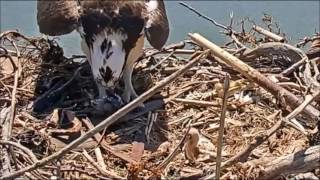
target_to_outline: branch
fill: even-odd
[[[183,137],[180,141],[176,147],[168,157],[162,162],[158,166],[157,168],[156,166],[156,170],[159,171],[167,167],[168,164],[173,160],[175,156],[179,154],[178,153],[182,151],[184,145],[187,139],[187,136],[191,128],[190,124],[187,129],[186,132]]]
[[[6,54],[5,55],[10,58],[11,63],[13,63],[14,71],[14,83],[11,98],[11,106],[10,117],[6,120],[5,125],[5,129],[7,130],[2,131],[2,139],[6,141],[10,139],[12,132],[12,130],[16,113],[16,97],[18,85],[18,81],[21,74],[20,54],[20,52],[17,47],[15,43],[10,39],[9,40],[14,47],[16,51],[17,57],[17,65],[14,63],[11,56]],[[10,160],[9,155],[10,153],[12,158],[15,163],[16,168],[17,168],[16,159],[15,155],[11,146],[9,146],[8,150],[8,154],[5,150],[4,153],[5,162],[4,165],[4,174],[9,174],[10,172]],[[3,34],[0,34],[0,40],[3,36]],[[6,48],[1,48],[5,50],[5,53],[7,53]]]
[[[259,178],[258,176],[257,179],[276,179],[276,177],[278,177],[282,175],[286,175],[294,173],[294,174],[311,171],[315,169],[320,167],[320,145],[316,145],[318,146],[313,146],[308,148],[286,156],[278,158],[279,159],[274,160],[265,167],[264,171]]]
[[[6,32],[2,32],[0,35],[0,41],[5,37],[10,36],[15,37],[19,37],[25,40],[35,47],[37,49],[41,51],[43,49],[39,46],[38,46],[35,40],[35,39],[30,38],[23,35],[16,31],[4,31]]]
[[[267,30],[266,30],[261,27],[255,25],[254,24],[253,29],[259,33],[264,35],[277,42],[285,42],[285,38],[271,32]]]
[[[308,59],[309,58],[305,57],[304,58],[298,61],[292,65],[288,68],[281,72],[280,75],[284,76],[288,76],[289,75],[299,67],[302,65],[304,65]]]
[[[88,153],[84,148],[82,155],[83,154],[88,161],[101,173],[105,176],[114,178],[115,179],[126,179],[124,178],[119,176],[113,172],[107,171],[107,170],[102,168],[101,165],[98,164]]]
[[[102,146],[105,150],[119,158],[127,162],[131,163],[135,163],[135,161],[126,154],[119,152],[115,150],[110,146],[108,144],[103,138],[101,134],[100,133],[96,133],[94,136],[94,139],[99,143],[101,140],[101,148]],[[88,118],[84,119],[82,119],[82,120],[89,130],[90,129],[94,129],[94,126]]]
[[[22,145],[15,142],[9,141],[2,141],[1,139],[0,144],[5,145],[15,146],[16,148],[20,149],[28,155],[33,162],[37,162],[38,160],[37,158],[31,150],[23,146]]]
[[[237,45],[241,48],[249,49],[242,43],[241,43],[237,37],[237,32],[233,30],[231,26],[226,26],[217,22],[213,19],[201,13],[197,10],[183,2],[180,2],[178,3],[187,8],[198,15],[200,17],[205,18],[203,19],[207,20],[216,26],[217,26],[227,31],[227,33],[226,33],[235,43]],[[230,25],[232,25],[233,14],[232,12],[231,21]]]
[[[226,113],[227,103],[228,92],[230,84],[230,76],[227,74],[225,78],[224,85],[223,101],[222,104],[220,120],[220,124],[218,138],[217,154],[216,163],[216,179],[218,179],[220,178],[221,168],[221,158],[223,143],[223,138],[225,122],[225,117]]]
[[[203,19],[207,20],[216,26],[217,26],[228,31],[232,30],[228,27],[215,21],[215,20],[201,13],[200,12],[189,5],[183,2],[180,2],[178,3],[187,8],[198,15],[200,17],[205,18]]]

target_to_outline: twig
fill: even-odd
[[[96,133],[94,136],[94,138],[96,141],[101,143],[100,145],[107,151],[110,153],[123,160],[130,163],[135,163],[135,161],[127,155],[121,152],[119,152],[115,150],[110,146],[108,144],[103,138],[101,134],[100,133]],[[88,118],[84,119],[82,119],[82,120],[87,127],[88,129],[92,129],[96,128],[94,126]]]
[[[104,159],[102,155],[101,151],[99,147],[96,147],[94,151],[99,165],[100,165],[102,169],[107,169],[107,167],[104,161]]]
[[[302,47],[304,47],[307,43],[312,42],[318,39],[320,39],[320,36],[318,35],[316,35],[310,38],[311,37],[304,37],[301,42],[298,42],[295,46],[299,48]]]
[[[83,153],[83,154],[90,163],[101,173],[105,176],[117,179],[126,179],[122,177],[115,174],[115,173],[108,171],[105,169],[101,168],[99,164],[95,161],[94,160],[88,153],[84,148]]]
[[[228,74],[225,76],[224,87],[223,100],[221,110],[220,125],[219,130],[218,141],[217,150],[216,167],[216,179],[218,179],[220,178],[221,164],[221,158],[223,143],[223,138],[225,121],[225,117],[227,105],[227,101],[228,93],[230,82],[230,77]]]
[[[10,56],[8,55],[11,62],[12,64],[13,62],[14,72],[14,84],[13,89],[11,95],[11,107],[10,116],[7,123],[6,124],[6,131],[3,131],[2,134],[3,135],[2,139],[5,140],[9,140],[11,136],[15,117],[16,113],[16,97],[18,85],[18,81],[21,73],[20,54],[20,52],[17,47],[15,43],[10,39],[8,40],[11,42],[15,49],[17,54],[18,65],[15,65],[15,64]],[[11,146],[9,146],[8,150],[14,162],[16,169],[18,169],[17,160],[16,162],[16,157]],[[8,155],[8,153],[4,152],[5,153],[4,156],[6,160],[6,165],[3,166],[10,166],[10,159]],[[4,173],[6,174],[10,173],[8,172],[10,171],[6,172]],[[6,171],[6,169],[9,170],[8,168],[4,168]],[[0,35],[0,38],[4,37]]]
[[[213,19],[201,13],[200,12],[189,5],[183,2],[180,2],[178,3],[187,8],[198,15],[200,17],[205,18],[203,19],[207,20],[216,26],[217,26],[221,28],[226,30],[227,31],[227,35],[232,39],[239,48],[243,48],[248,49],[243,43],[241,43],[237,37],[237,32],[233,30],[231,26],[226,26],[217,22]],[[231,18],[231,24],[229,25],[232,25],[232,22],[233,12]]]
[[[155,65],[151,67],[150,68],[151,71],[158,67],[160,65],[172,56],[175,52],[175,50],[174,50],[170,53],[168,54],[170,55],[168,55],[160,61]]]
[[[12,93],[11,108],[10,121],[9,132],[8,136],[11,136],[13,126],[14,118],[15,120],[16,104],[16,96],[18,85],[18,81],[20,76],[21,70],[20,57],[20,53],[14,42],[12,40],[12,43],[14,46],[16,50],[17,54],[18,63],[17,67],[19,67],[15,70],[14,83]]]
[[[9,141],[4,141],[0,140],[0,144],[5,145],[15,146],[16,148],[20,149],[27,154],[34,163],[38,161],[37,157],[36,157],[32,151],[25,147],[20,144],[19,144],[15,142]]]
[[[306,60],[308,60],[308,57],[304,57],[304,58],[298,61],[292,65],[288,68],[284,70],[284,71],[279,74],[283,76],[287,76],[289,75],[295,70],[302,65],[306,63]],[[318,59],[320,59],[319,57]]]
[[[161,51],[152,49],[150,50],[144,50],[148,52],[145,52],[144,58],[149,58],[158,54],[163,54],[170,53],[174,51],[175,51],[175,54],[180,54],[187,55],[191,54],[189,55],[196,53],[202,53],[202,51],[195,50],[191,49],[175,49],[163,50]]]
[[[320,89],[317,89],[316,92],[315,92],[311,95],[306,95],[305,100],[294,110],[288,115],[286,117],[284,120],[286,122],[291,122],[292,124],[291,119],[292,119],[305,109],[308,104],[309,104],[320,95]],[[294,124],[297,125],[298,127],[302,125],[300,125]],[[305,132],[304,134],[306,134]]]
[[[41,51],[42,50],[41,47],[40,47],[36,44],[32,38],[29,38],[23,35],[16,31],[5,31],[1,33],[0,36],[0,40],[2,40],[2,38],[7,36],[11,35],[15,37],[20,37],[25,40],[27,41],[37,49]]]
[[[183,2],[180,2],[178,3],[185,7],[197,14],[198,16],[203,18],[214,24],[214,25],[219,27],[228,31],[230,31],[230,28],[224,25],[217,22],[213,19],[201,13],[189,5]]]
[[[268,37],[277,42],[285,42],[285,38],[271,32],[267,30],[263,29],[263,28],[256,25],[255,26],[254,24],[253,29],[259,33],[264,35]]]
[[[24,172],[31,171],[61,157],[67,153],[71,150],[87,140],[93,136],[97,133],[101,131],[106,127],[108,127],[129,112],[154,95],[158,91],[164,87],[168,84],[172,82],[178,77],[184,73],[196,63],[202,59],[206,57],[209,51],[205,51],[196,57],[192,56],[190,61],[182,68],[168,77],[159,82],[159,83],[126,105],[104,120],[100,123],[94,128],[90,130],[85,134],[74,141],[59,151],[43,159],[32,165],[19,170],[11,174],[0,177],[0,179],[10,179],[15,178],[23,174]]]
[[[145,129],[145,136],[147,140],[148,145],[150,142],[150,134],[152,130],[152,128],[157,119],[158,113],[154,113],[150,111],[148,115],[148,116]]]
[[[236,48],[242,49],[245,48],[243,49],[247,49],[247,47],[242,43],[241,43],[234,33],[231,33],[230,37],[232,37],[230,38],[234,40],[233,41],[237,44],[235,45],[240,46]]]
[[[2,128],[2,133],[1,135],[3,140],[5,141],[9,140],[8,133],[9,135],[10,119],[10,109],[8,106],[7,108],[3,108],[1,111],[3,117],[2,118],[4,119],[0,119],[3,121]],[[11,169],[10,163],[10,159],[8,151],[5,147],[6,146],[1,146],[3,156],[0,157],[2,162],[2,166],[1,171],[3,175],[10,173]]]
[[[205,101],[197,100],[186,99],[178,98],[174,98],[173,101],[178,102],[179,102],[191,105],[198,106],[206,106],[204,107],[209,106],[209,107],[212,106],[219,106],[220,104],[216,102]]]
[[[304,81],[308,88],[313,91],[315,89],[316,89],[320,88],[320,84],[318,80],[319,78],[318,73],[319,75],[319,71],[317,63],[308,61],[306,61],[306,63],[305,68],[303,72],[301,72],[303,81]],[[312,71],[313,68],[313,73]],[[319,49],[320,51],[320,48]]]
[[[233,52],[232,51],[232,55],[241,54],[247,49],[244,47],[241,48]]]
[[[319,168],[320,164],[320,145],[316,145],[318,146],[313,146],[295,153],[290,154],[286,156],[278,158],[279,159],[274,160],[270,163],[267,166],[257,179],[278,179],[275,177],[278,177],[282,175],[286,175],[294,173],[294,174],[311,171],[317,168]]]
[[[180,141],[179,143],[167,158],[160,163],[162,164],[159,164],[156,168],[157,171],[160,171],[166,167],[179,153],[180,152],[181,152],[187,138],[187,136],[191,128],[190,124],[188,127],[188,128],[185,133],[183,137]]]
[[[228,166],[229,166],[238,161],[239,161],[243,162],[250,154],[254,149],[260,145],[271,136],[279,129],[281,128],[283,124],[282,125],[283,121],[280,120],[268,131],[263,134],[256,137],[255,136],[255,140],[248,145],[245,149],[229,159],[221,165],[221,169],[223,169]],[[216,174],[214,173],[205,177],[201,179],[206,180],[212,179],[216,177]]]

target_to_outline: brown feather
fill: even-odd
[[[165,6],[163,0],[158,0],[158,7],[153,13],[149,13],[148,16],[148,17],[151,21],[151,25],[149,29],[148,27],[146,30],[146,36],[151,45],[155,48],[159,50],[163,47],[167,40],[169,35],[169,24],[166,13]]]
[[[139,17],[146,22],[151,19],[151,27],[146,29],[146,37],[152,46],[157,49],[161,49],[168,39],[169,33],[169,25],[163,0],[158,0],[158,8],[151,13],[147,12],[145,1],[114,0],[80,0],[81,10],[81,15],[78,11],[77,6],[77,1],[51,0],[53,1],[43,0],[38,0],[37,5],[37,19],[40,32],[48,35],[55,36],[66,34],[71,32],[76,29],[79,24],[79,19],[87,14],[91,11],[96,11],[103,10],[106,15],[112,18],[117,10],[122,11],[123,18]],[[130,23],[128,27],[130,31],[135,29],[130,27]],[[96,28],[95,31],[100,31],[103,28]],[[92,23],[92,19],[90,19],[90,23]],[[133,34],[137,34],[135,31]],[[98,32],[91,32],[96,33]]]
[[[37,3],[37,20],[40,32],[48,35],[55,36],[66,34],[67,34],[73,31],[77,27],[77,23],[80,16],[77,9],[77,2],[75,1],[62,1],[54,0],[50,1],[46,0],[38,0]]]

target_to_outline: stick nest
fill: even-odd
[[[173,82],[169,84],[145,103],[145,109],[141,111],[137,110],[124,116],[122,120],[58,159],[23,175],[29,179],[72,178],[90,179],[94,178],[137,179],[163,178],[168,179],[193,179],[203,178],[215,172],[218,133],[224,89],[223,82],[225,75],[230,75],[230,87],[228,92],[222,155],[222,163],[238,155],[240,158],[223,167],[222,179],[260,178],[264,171],[273,160],[319,144],[319,132],[313,130],[320,124],[301,115],[295,116],[308,132],[307,136],[287,124],[277,130],[246,155],[242,154],[243,150],[253,144],[292,110],[286,105],[278,103],[281,95],[275,96],[216,59],[213,55],[202,60]],[[115,111],[100,115],[92,106],[91,102],[98,94],[90,71],[90,67],[83,56],[64,57],[62,48],[54,40],[26,37],[18,32],[8,31],[1,34],[0,82],[1,132],[1,142],[1,176],[30,165],[58,151],[72,141],[81,136]],[[239,32],[231,31],[228,35],[232,40],[221,47],[273,80],[300,98],[314,91],[318,78],[318,60],[312,61],[310,66],[302,64],[292,72],[285,75],[280,74],[299,60],[301,52],[293,53],[289,50],[274,48],[276,43],[252,30],[248,32],[244,31]],[[145,49],[145,54],[136,65],[134,74],[133,83],[137,92],[141,94],[186,64],[190,56],[201,53],[203,49],[191,40],[184,41],[164,47],[162,51],[151,49]],[[313,42],[318,38],[305,38],[297,47]],[[270,19],[265,15],[264,23],[272,32]],[[310,104],[319,109],[319,98]],[[309,171],[319,177],[319,168]],[[310,70],[310,78],[304,76],[306,69]],[[269,42],[268,49],[258,48]],[[18,146],[8,145],[7,142],[16,142]],[[240,23],[240,27],[244,28],[245,20]],[[317,46],[313,44],[313,54]],[[8,123],[13,117],[13,124]],[[23,147],[29,150],[24,152]],[[279,31],[274,33],[282,35]],[[171,155],[175,157],[167,159]]]

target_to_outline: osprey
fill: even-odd
[[[108,95],[110,91],[113,91],[115,86],[122,77],[124,84],[124,90],[122,96],[123,101],[127,103],[133,98],[138,97],[133,87],[131,80],[134,64],[143,53],[144,41],[145,36],[154,48],[160,50],[166,42],[169,34],[169,27],[164,2],[161,0],[142,0],[138,1],[124,0],[115,0],[65,1],[58,1],[38,0],[37,9],[37,19],[40,32],[48,35],[55,36],[66,34],[76,30],[80,35],[82,40],[81,45],[82,50],[86,56],[91,68],[92,73],[97,85],[99,92],[99,98],[103,98]]]

